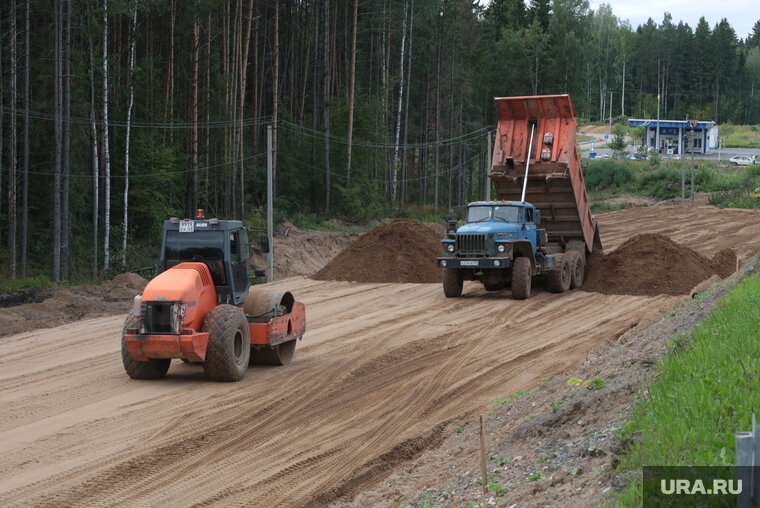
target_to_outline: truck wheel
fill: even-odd
[[[451,269],[443,269],[443,288],[445,296],[451,298],[458,297],[462,294],[463,286],[463,275],[461,270]]]
[[[168,370],[171,362],[171,359],[151,359],[146,362],[133,359],[127,350],[125,336],[128,329],[136,329],[139,325],[139,317],[129,314],[125,321],[122,334],[121,347],[121,353],[124,369],[131,379],[157,379],[163,377]]]
[[[577,251],[571,251],[565,255],[569,255],[569,261],[571,276],[570,289],[576,289],[581,287],[583,283],[585,275],[585,267],[582,256]]]
[[[241,309],[231,305],[224,304],[214,308],[207,314],[202,331],[210,333],[203,368],[208,378],[215,381],[238,381],[242,379],[248,367],[250,355],[250,334],[247,320]]]
[[[511,283],[512,295],[514,299],[527,299],[530,295],[531,290],[532,270],[531,263],[529,259],[525,257],[517,257],[514,261],[512,269],[512,281]]]
[[[570,264],[567,258],[562,254],[555,254],[555,269],[547,273],[547,289],[552,292],[557,293],[561,293],[569,289],[571,280],[571,275]]]
[[[296,345],[297,340],[293,340],[279,344],[271,348],[256,350],[252,350],[253,360],[255,364],[281,366],[288,365],[292,359]]]

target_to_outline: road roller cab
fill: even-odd
[[[206,219],[200,209],[194,219],[172,219],[165,221],[160,261],[162,272],[147,284],[142,294],[136,297],[134,306],[125,323],[122,338],[122,357],[125,370],[134,379],[147,379],[164,377],[173,358],[201,364],[210,380],[235,381],[241,380],[250,363],[286,365],[292,358],[297,340],[303,337],[305,329],[305,308],[287,291],[268,291],[251,287],[247,273],[248,246],[247,231],[241,221]]]

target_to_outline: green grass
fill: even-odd
[[[42,276],[36,276],[34,277],[30,277],[23,279],[10,280],[5,277],[0,278],[0,292],[13,292],[21,289],[45,287],[55,285],[48,277]]]
[[[690,194],[691,163],[687,161],[635,161],[607,159],[596,161],[584,161],[584,177],[592,204],[593,210],[605,210],[604,206],[595,203],[622,193],[629,193],[653,198],[659,200],[671,199],[680,196],[682,170],[686,180],[687,198]],[[702,161],[694,169],[696,191],[714,193],[709,203],[719,207],[760,208],[760,166],[719,169],[709,163]]]
[[[754,125],[742,125],[724,124],[719,126],[719,135],[723,140],[723,147],[758,148],[760,151],[760,126]]]
[[[760,392],[757,388],[757,374],[760,370],[760,337],[757,332],[757,310],[760,306],[760,275],[753,275],[740,283],[724,298],[706,320],[691,333],[671,343],[671,352],[659,362],[657,377],[636,407],[631,421],[622,428],[623,438],[632,440],[633,444],[626,455],[621,456],[618,471],[639,471],[643,465],[669,465],[724,466],[734,464],[734,432],[749,430],[751,413],[760,409]],[[617,500],[618,506],[641,506],[641,477],[633,474],[635,478]]]

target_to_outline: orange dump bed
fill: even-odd
[[[576,144],[577,125],[570,95],[535,96],[494,98],[498,114],[498,123],[493,153],[490,176],[500,200],[520,201],[531,134],[531,128],[535,125],[525,201],[541,209],[541,225],[546,229],[549,242],[565,243],[572,240],[582,240],[586,245],[587,251],[591,253],[594,243],[595,223],[591,213]]]

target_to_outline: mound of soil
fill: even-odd
[[[589,257],[586,278],[583,286],[583,290],[609,294],[640,295],[646,296],[687,294],[696,286],[716,274],[724,278],[736,270],[736,255],[731,249],[721,250],[711,259],[675,242],[666,236],[655,234],[643,234],[632,237],[615,250],[607,254],[595,254]]]
[[[276,228],[274,242],[275,247],[274,266],[274,276],[276,280],[296,276],[309,276],[322,268],[333,258],[358,238],[358,234],[300,229],[288,221],[284,221]],[[250,239],[253,253],[249,259],[249,264],[260,269],[267,269],[267,255],[260,250],[258,236],[252,235]]]
[[[116,314],[126,314],[132,306],[134,296],[141,292],[147,283],[146,279],[134,273],[124,273],[99,285],[63,286],[55,286],[43,288],[27,289],[12,293],[0,294],[0,337],[42,328],[54,327],[80,320]]]
[[[362,236],[339,254],[323,268],[312,277],[317,280],[331,280],[378,283],[441,283],[442,275],[434,262],[440,251],[440,236],[429,226],[407,219],[401,219],[376,228]]]

